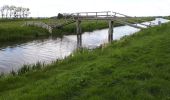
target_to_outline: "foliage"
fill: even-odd
[[[64,17],[63,14],[59,13],[58,14],[57,18],[60,19],[62,19]]]

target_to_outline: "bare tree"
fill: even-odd
[[[16,8],[16,7],[12,5],[11,7],[10,5],[10,18],[12,18],[12,14],[14,17],[14,11]]]
[[[8,16],[9,10],[9,6],[7,5],[2,6],[4,7],[6,14],[6,19]]]
[[[21,12],[20,14],[21,10],[21,7],[16,7],[14,15],[16,19],[17,18],[21,17]]]
[[[24,19],[26,14],[27,8],[22,8],[22,16]]]
[[[20,15],[18,15],[20,19],[22,16],[22,7],[18,7],[18,13]]]
[[[30,12],[29,13],[30,9],[28,8],[26,8],[26,13],[25,14],[26,18],[29,16]]]
[[[1,7],[1,10],[0,8],[2,18],[4,18],[4,14],[5,8],[3,7],[5,6]]]
[[[14,10],[14,18],[18,18],[18,8],[17,6]]]
[[[29,8],[17,7],[12,5],[12,6],[5,5],[1,7],[0,10],[0,12],[3,19],[5,15],[7,19],[8,18],[25,18],[26,17],[27,18],[29,16],[30,12],[29,11],[30,9]]]

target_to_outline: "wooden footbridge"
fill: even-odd
[[[115,12],[109,11],[103,11],[101,12],[86,12],[70,13],[72,14],[65,13],[64,15],[66,22],[60,25],[52,25],[53,28],[58,28],[63,27],[72,23],[78,22],[79,20],[79,22],[83,20],[100,20],[115,21],[119,23],[133,27],[142,29],[143,28],[145,27],[141,27],[141,25],[146,27],[150,27],[151,23],[150,21],[150,25],[146,25],[146,24],[139,23],[139,21],[142,22],[146,22],[146,20],[138,19],[140,18],[133,17],[123,14]],[[130,22],[128,19],[130,18],[134,20],[133,22]]]
[[[151,21],[149,25],[147,25],[139,22],[146,22],[146,20],[139,19],[134,17],[128,16],[124,14],[119,13],[110,11],[104,11],[100,12],[83,12],[67,14],[68,13],[64,14],[66,21],[65,23],[58,26],[56,25],[51,26],[54,28],[58,28],[63,27],[72,23],[76,23],[77,33],[77,42],[79,42],[81,46],[81,21],[84,20],[107,20],[109,25],[108,37],[108,41],[111,42],[113,39],[113,34],[114,22],[120,23],[126,25],[136,28],[140,28],[140,29],[148,27],[150,27],[152,23],[151,24]],[[135,21],[131,22],[129,20],[130,18],[134,20]]]
[[[140,29],[148,27],[150,27],[152,23],[150,21],[150,24],[148,25],[140,23],[141,22],[147,22],[146,20],[138,19],[140,18],[133,17],[123,14],[115,12],[109,11],[104,11],[100,12],[81,12],[68,14],[68,13],[63,14],[65,19],[65,22],[64,23],[59,25],[57,24],[48,25],[46,24],[41,24],[44,26],[41,28],[46,27],[44,28],[49,29],[49,32],[52,33],[52,29],[57,28],[65,27],[67,25],[74,23],[76,23],[77,34],[78,38],[82,39],[81,38],[81,23],[84,19],[84,21],[89,20],[104,20],[108,21],[109,26],[109,30],[108,32],[109,36],[108,40],[111,41],[113,40],[113,33],[114,23],[117,22],[115,23],[120,23],[126,25],[136,28],[140,28]],[[133,19],[133,22],[129,22],[131,21],[128,19]],[[36,25],[40,27],[42,25]]]

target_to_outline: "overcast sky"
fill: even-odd
[[[30,8],[31,12],[31,15],[29,16],[36,17],[46,17],[55,16],[59,13],[70,13],[74,12],[93,11],[113,11],[126,14],[132,16],[155,16],[159,15],[161,16],[166,15],[170,15],[170,0],[0,0],[0,6],[6,5],[10,5],[21,6]]]

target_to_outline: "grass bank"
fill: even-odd
[[[44,29],[36,27],[28,27],[22,25],[27,21],[40,21],[44,22],[48,24],[58,23],[64,23],[65,21],[61,19],[60,20],[56,19],[13,19],[9,20],[5,19],[2,20],[1,18],[0,23],[0,42],[13,42],[26,40],[35,39],[42,37],[46,37],[50,35],[48,31]],[[82,27],[82,32],[89,31],[93,31],[93,30],[106,28],[108,27],[108,23],[107,21],[103,21],[99,20],[100,21],[83,21],[81,25]],[[54,29],[53,31],[53,35],[56,36],[60,36],[68,34],[76,34],[76,27],[75,23],[73,23],[61,29]],[[143,18],[143,19],[147,20],[151,20],[154,18]],[[115,26],[119,26],[122,24],[116,23],[115,22]],[[132,21],[136,19],[134,19],[129,19],[129,21]]]
[[[19,21],[21,20],[17,21],[19,20],[6,21],[2,20],[1,22],[0,20],[0,42],[9,42],[20,41],[29,39],[33,39],[38,37],[45,36],[49,35],[48,31],[44,29],[35,27],[29,27],[23,26],[23,25],[25,21]]]
[[[59,61],[51,65],[41,68],[40,69],[40,65],[34,66],[34,70],[31,70],[27,72],[21,72],[20,75],[13,75],[0,78],[0,99],[5,100],[166,100],[170,99],[170,23],[159,26],[143,30],[129,37],[125,37],[119,41],[115,41],[104,48],[99,48],[91,51],[85,50],[81,50],[63,61]],[[29,69],[26,68],[25,71]]]

